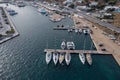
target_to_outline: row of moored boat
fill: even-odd
[[[46,62],[48,65],[53,57],[54,64],[56,65],[59,60],[60,65],[62,63],[65,58],[65,60],[67,65],[69,65],[71,60],[71,54],[69,53],[64,54],[66,53],[59,53],[56,51],[52,54],[51,52],[47,52],[46,55]],[[67,49],[71,50],[72,48],[72,50],[75,49],[75,45],[74,42],[70,41],[66,43],[65,42],[64,40],[61,44],[61,48],[64,50],[67,46]],[[79,57],[82,63],[84,64],[85,62],[85,55],[83,53],[79,53]],[[86,54],[86,58],[89,64],[91,65],[92,63],[92,59],[90,54]]]
[[[76,32],[74,33],[82,33],[83,32],[85,34],[90,34],[90,29],[84,29],[84,30],[76,28],[74,31]],[[69,27],[68,32],[72,32],[73,30],[74,29],[70,28]]]
[[[58,60],[61,65],[65,58],[65,60],[67,65],[69,65],[71,60],[71,54],[69,53],[64,54],[66,53],[60,53],[56,52],[52,54],[51,52],[47,52],[46,55],[46,62],[48,65],[53,58],[54,65],[55,63],[55,66],[58,62]],[[85,64],[86,59],[87,60],[88,64],[91,65],[92,65],[92,59],[90,54],[86,54],[86,58],[85,57],[84,53],[79,53],[79,57],[82,63]]]
[[[46,55],[46,62],[48,65],[53,58],[54,65],[55,63],[55,66],[58,62],[58,60],[61,65],[65,58],[65,60],[67,65],[69,65],[70,61],[71,61],[71,57],[70,53],[64,54],[66,53],[61,53],[55,52],[52,54],[51,52],[47,52]]]

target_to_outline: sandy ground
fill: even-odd
[[[53,13],[55,14],[51,15],[50,14],[50,19],[51,17],[54,21],[54,19],[61,20],[63,17],[64,19],[64,17],[58,14]]]
[[[98,51],[101,51],[101,48],[104,48],[108,51],[104,51],[103,53],[108,54],[112,54],[113,55],[115,59],[118,63],[120,66],[120,46],[117,44],[107,36],[103,34],[103,31],[98,28],[96,28],[98,27],[94,25],[94,28],[92,23],[88,21],[83,18],[78,18],[79,17],[75,16],[73,17],[72,17],[75,22],[77,18],[77,22],[79,19],[80,24],[75,25],[80,28],[81,28],[81,25],[86,24],[88,26],[90,26],[88,27],[92,30],[93,34],[91,34],[91,37]],[[99,47],[99,45],[97,44],[102,43],[103,45],[103,47]]]

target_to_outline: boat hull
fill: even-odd
[[[55,66],[57,64],[58,60],[58,53],[53,53],[53,59]]]
[[[71,56],[70,53],[66,53],[65,56],[65,60],[67,65],[69,65],[71,60]]]
[[[79,53],[79,57],[82,63],[85,64],[85,55],[83,53]]]
[[[61,48],[64,49],[65,49],[66,45],[64,40],[61,44]]]
[[[92,65],[92,59],[91,54],[86,54],[86,58],[89,65]]]
[[[63,62],[64,58],[64,53],[60,53],[59,58],[59,63],[61,64]]]
[[[52,53],[47,52],[46,55],[46,63],[49,64],[51,60],[52,56]]]

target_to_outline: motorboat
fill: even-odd
[[[82,33],[82,29],[79,29],[79,33]]]
[[[27,5],[22,1],[18,1],[17,3],[18,7],[25,7]]]
[[[10,15],[12,16],[18,14],[15,10],[8,8],[6,8],[6,10],[9,14]]]
[[[66,45],[65,41],[64,40],[61,44],[61,48],[64,49],[65,49]]]
[[[70,28],[69,27],[68,32],[72,32],[73,30],[74,29]]]
[[[15,12],[9,12],[9,15],[13,16],[14,15],[18,14],[18,13],[14,11]]]
[[[6,11],[9,12],[14,12],[16,11],[10,8],[6,8]]]
[[[88,34],[87,30],[83,30],[83,32],[86,36]]]
[[[71,60],[71,54],[70,53],[66,53],[65,56],[65,60],[67,65],[69,65]]]
[[[87,29],[87,33],[90,34],[91,32],[91,30],[89,29]]]
[[[70,51],[71,48],[72,50],[75,49],[75,45],[74,42],[70,41],[72,42],[67,42],[67,47]]]
[[[70,32],[70,29],[68,29],[68,32]]]
[[[47,52],[46,55],[46,63],[49,64],[52,58],[52,53],[51,52]]]
[[[78,29],[75,29],[75,32],[78,33]]]
[[[59,63],[61,64],[63,62],[64,58],[65,54],[64,56],[65,53],[60,53],[59,58]]]
[[[89,65],[92,65],[92,59],[91,54],[86,54],[86,58]]]
[[[55,52],[53,54],[53,59],[55,66],[57,64],[58,60],[58,54],[59,53]]]
[[[83,53],[79,53],[79,57],[82,63],[85,64],[85,55]]]
[[[43,8],[38,8],[38,12],[40,12],[42,14],[46,14],[48,12]]]
[[[74,29],[70,28],[70,32],[74,31],[72,30]]]

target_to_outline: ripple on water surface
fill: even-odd
[[[13,39],[2,44],[0,44],[0,80],[120,80],[120,68],[114,59],[112,55],[92,55],[93,61],[93,65],[89,66],[87,62],[86,62],[84,66],[80,61],[78,55],[79,54],[72,54],[72,59],[69,67],[66,65],[65,60],[62,65],[58,64],[55,66],[52,60],[49,65],[46,64],[45,59],[44,49],[46,48],[46,44],[48,41],[48,48],[60,48],[60,45],[63,39],[65,39],[68,41],[74,40],[76,47],[76,49],[83,49],[85,45],[85,50],[86,49],[94,49],[94,46],[91,48],[91,43],[92,43],[91,39],[89,35],[85,36],[82,34],[69,33],[66,31],[54,31],[52,28],[58,25],[57,24],[61,25],[63,24],[67,26],[68,24],[73,27],[73,21],[69,18],[67,18],[67,17],[60,22],[54,23],[50,21],[48,17],[39,14],[36,9],[30,6],[27,6],[23,8],[19,8],[14,6],[9,5],[18,12],[18,15],[14,16],[12,16],[12,20],[13,20],[20,34],[20,36]],[[86,37],[86,44],[85,44],[84,43]],[[56,46],[54,45],[57,44]]]

